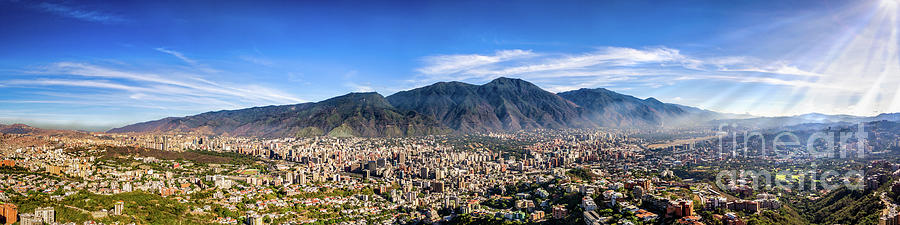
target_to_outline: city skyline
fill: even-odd
[[[21,122],[46,127],[98,130],[171,116],[186,116],[208,111],[319,101],[349,92],[376,91],[385,95],[441,81],[461,81],[480,85],[498,77],[524,78],[551,92],[588,88],[605,88],[641,98],[653,97],[663,101],[728,113],[748,113],[762,117],[811,113],[866,115],[900,111],[897,87],[900,81],[891,74],[899,74],[897,0],[875,0],[871,1],[780,1],[724,3],[703,0],[689,3],[601,2],[547,5],[527,2],[513,5],[496,2],[406,2],[354,4],[349,2],[272,4],[220,3],[213,7],[198,3],[131,3],[3,1],[2,17],[9,34],[0,38],[4,53],[0,57],[1,123]]]

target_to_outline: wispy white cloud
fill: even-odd
[[[665,63],[669,62],[684,63],[693,63],[683,56],[677,50],[665,48],[658,48],[646,50],[641,50],[626,48],[618,48],[610,47],[595,52],[573,56],[562,56],[554,58],[545,59],[537,64],[530,64],[519,66],[500,68],[496,68],[474,69],[468,72],[479,75],[502,76],[525,74],[541,72],[568,71],[594,68],[600,66],[610,69],[616,69],[613,67],[628,67],[642,64],[653,63]],[[591,72],[604,72],[595,70]]]
[[[226,108],[240,108],[252,106],[276,104],[292,104],[306,101],[274,89],[255,84],[236,84],[209,80],[190,71],[173,71],[157,72],[150,70],[123,69],[121,65],[113,66],[74,62],[59,62],[36,68],[24,74],[32,78],[0,80],[0,84],[7,88],[39,88],[35,90],[47,90],[41,87],[67,87],[36,95],[34,99],[21,99],[31,104],[66,104],[66,102],[89,102],[114,106],[122,106],[196,112],[200,110],[216,110]],[[85,99],[85,95],[95,96],[91,99]]]
[[[159,47],[160,48],[155,48],[154,50],[168,54],[169,54],[177,58],[182,60],[187,63],[191,65],[197,65],[197,61],[189,58],[187,57],[182,53],[177,51],[171,50],[165,48]]]
[[[12,80],[2,81],[5,85],[12,86],[41,85],[39,86],[66,86],[79,87],[96,88],[111,89],[136,92],[141,91],[148,91],[152,89],[143,88],[113,83],[101,80],[75,80],[53,79],[37,79],[33,80]]]
[[[812,88],[835,91],[859,92],[859,90],[855,88],[843,86],[831,85],[801,80],[792,80],[770,77],[735,76],[731,75],[692,75],[688,76],[683,76],[675,78],[675,80],[717,80],[744,83],[755,83],[775,85],[780,85],[793,87]]]
[[[347,83],[345,85],[353,90],[353,92],[374,92],[375,90],[372,86],[363,84],[359,84],[351,82]]]
[[[158,48],[154,48],[154,50],[171,55],[183,61],[188,64],[193,68],[199,71],[207,73],[216,73],[221,72],[203,64],[200,63],[196,60],[188,57],[184,54],[178,51],[173,50],[165,48],[160,47]]]
[[[82,9],[61,4],[45,2],[41,2],[34,6],[40,10],[61,16],[77,19],[90,22],[95,22],[109,24],[126,22],[127,20],[120,16],[96,10]]]
[[[245,61],[259,65],[270,67],[274,66],[275,63],[272,61],[267,59],[254,56],[246,55],[243,55],[239,56],[240,59]]]
[[[515,59],[527,58],[537,56],[531,50],[520,50],[516,49],[514,50],[503,50],[497,51],[492,55],[467,54],[445,55],[440,55],[424,57],[422,61],[427,65],[416,70],[424,74],[440,74],[457,73],[478,67],[502,62]]]
[[[501,50],[492,55],[436,55],[423,58],[424,65],[415,71],[419,72],[413,83],[419,84],[447,80],[456,80],[480,82],[503,76],[517,77],[538,82],[546,81],[549,90],[561,91],[567,88],[576,88],[638,80],[648,85],[662,86],[675,80],[688,78],[703,79],[698,74],[717,74],[719,78],[728,76],[744,78],[734,82],[750,82],[803,87],[810,82],[799,80],[803,77],[817,77],[822,75],[805,70],[783,61],[769,63],[748,57],[738,56],[707,58],[694,57],[683,54],[680,50],[666,47],[651,47],[640,49],[620,47],[600,47],[593,51],[579,54],[559,53],[539,53],[528,50]],[[669,79],[658,78],[661,76]]]
[[[817,77],[822,76],[822,74],[803,70],[800,69],[795,66],[783,65],[778,66],[758,67],[730,68],[724,68],[720,71],[746,72],[753,72],[771,74],[793,75],[804,76]]]

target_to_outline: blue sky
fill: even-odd
[[[214,110],[316,101],[354,91],[376,91],[384,95],[440,81],[456,80],[480,84],[500,76],[523,78],[553,92],[602,87],[643,98],[647,97],[724,112],[764,115],[791,115],[813,112],[865,115],[900,111],[900,61],[898,57],[898,0],[835,1],[831,0],[787,1],[455,1],[352,2],[348,1],[169,1],[113,2],[0,0],[0,108],[0,123],[23,122],[40,126],[97,130],[170,116],[183,116]]]

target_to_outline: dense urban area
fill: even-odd
[[[3,161],[0,170],[0,218],[7,224],[484,224],[831,224],[897,224],[900,170],[894,154],[900,144],[896,122],[869,122],[863,158],[814,157],[797,146],[778,149],[796,152],[786,157],[772,153],[746,154],[772,148],[737,129],[725,133],[709,129],[655,130],[619,129],[543,129],[513,132],[392,138],[316,137],[270,139],[184,134],[117,134],[43,130],[22,125],[6,126],[2,138]],[[775,133],[771,132],[759,133],[758,140]],[[738,149],[744,152],[723,152],[719,149]],[[856,146],[854,139],[841,144]],[[770,170],[771,176],[760,176]]]

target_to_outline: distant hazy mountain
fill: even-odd
[[[883,120],[892,121],[900,121],[900,113],[883,113],[874,117],[873,119],[877,121]]]
[[[531,83],[520,79],[499,78],[482,85],[476,85],[459,82],[440,82],[427,86],[397,93],[386,98],[376,93],[353,93],[319,102],[210,112],[185,117],[169,118],[130,125],[110,130],[115,133],[128,132],[194,132],[206,134],[271,137],[315,136],[321,135],[338,136],[401,136],[510,130],[545,128],[553,129],[572,128],[655,126],[678,124],[694,125],[697,120],[707,121],[718,118],[724,118],[723,114],[696,108],[660,102],[654,98],[640,99],[603,89],[583,89],[556,94],[546,91]]]
[[[292,105],[257,107],[238,110],[228,110],[205,113],[193,116],[170,118],[136,124],[110,130],[114,133],[131,132],[166,132],[171,131],[194,132],[209,134],[245,136],[276,137],[315,136],[323,135],[336,136],[394,136],[425,135],[446,133],[450,131],[430,118],[414,112],[402,112],[392,107],[380,94],[374,93],[352,93],[315,103],[307,103]]]
[[[43,129],[31,127],[27,125],[23,124],[18,124],[6,125],[0,124],[0,133],[11,134],[22,134],[39,133],[43,131]]]
[[[28,135],[45,136],[56,136],[79,137],[88,137],[92,135],[88,132],[71,130],[45,129],[33,127],[23,124],[14,124],[8,125],[0,124],[0,134]]]
[[[819,124],[842,123],[853,123],[877,121],[885,120],[890,121],[900,121],[900,113],[886,113],[875,116],[868,117],[864,116],[842,115],[830,115],[818,113],[811,113],[792,116],[770,117],[761,117],[737,119],[728,119],[711,121],[711,123],[734,124],[740,126],[762,128],[782,127],[793,126],[803,124]]]
[[[4,125],[0,123],[0,142],[6,147],[1,149],[0,150],[0,155],[10,154],[20,148],[30,147],[49,146],[61,145],[62,144],[54,139],[61,137],[84,139],[98,139],[88,132],[69,130],[46,129],[31,127],[27,125],[21,124]]]
[[[544,128],[593,127],[594,124],[582,117],[582,109],[575,104],[566,100],[559,96],[544,90],[533,84],[520,79],[499,78],[483,85],[475,85],[458,82],[442,82],[427,86],[397,93],[387,97],[391,104],[400,109],[414,111],[427,115],[439,121],[443,124],[460,132]]]

